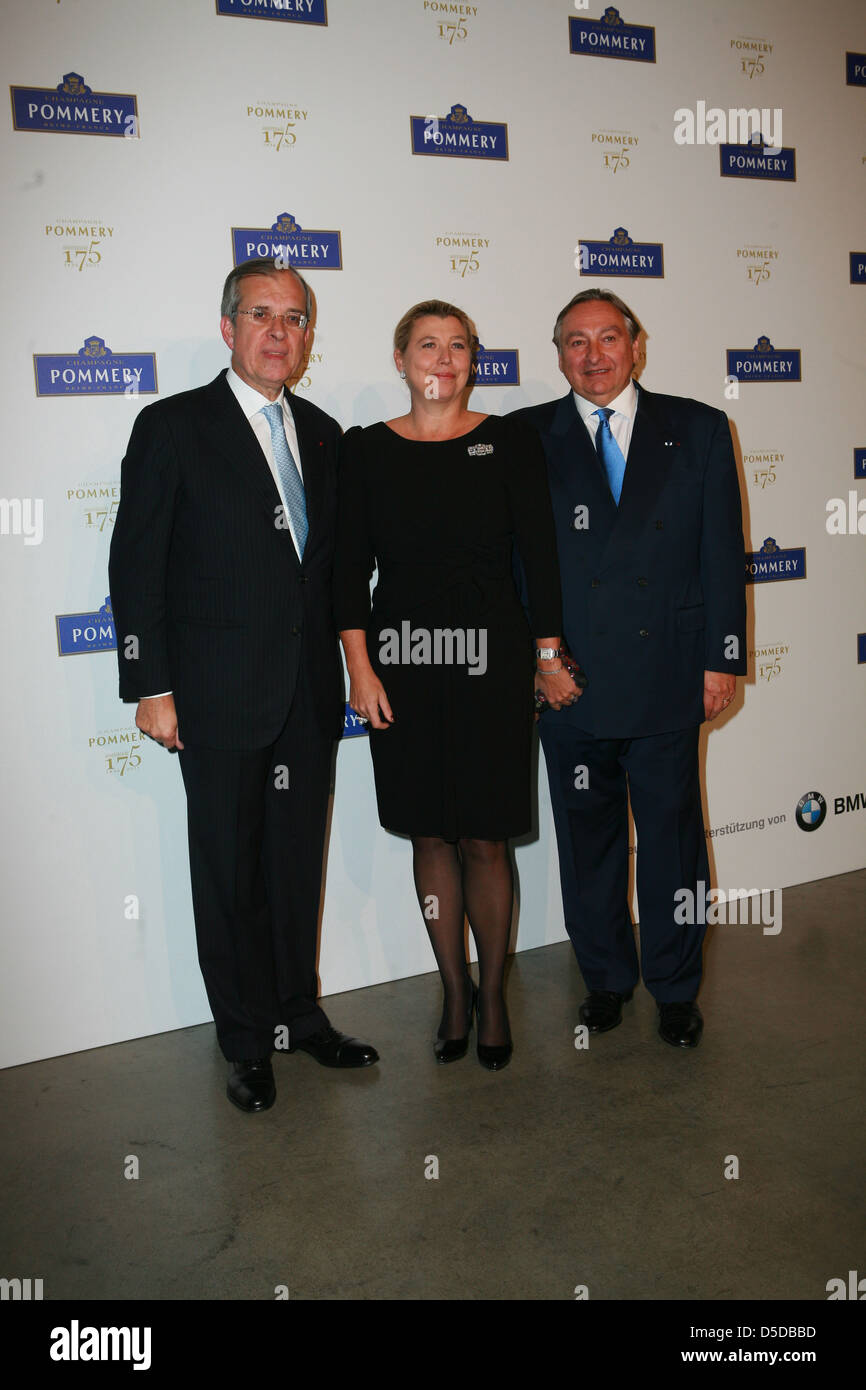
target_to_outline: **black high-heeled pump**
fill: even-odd
[[[509,1031],[509,1041],[505,1044],[495,1045],[483,1044],[477,1040],[477,1056],[480,1063],[491,1071],[501,1070],[509,1064],[513,1053],[513,1043],[510,1037],[510,1028]],[[476,1001],[476,1017],[480,1036],[480,1006]]]
[[[471,992],[469,1006],[467,1011],[466,1034],[458,1039],[437,1039],[434,1043],[434,1054],[437,1062],[443,1064],[452,1062],[460,1059],[466,1055],[468,1048],[469,1035],[471,1031],[473,1014],[477,1005],[477,987],[470,977]]]

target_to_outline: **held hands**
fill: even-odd
[[[141,699],[138,704],[134,723],[144,734],[162,745],[168,750],[183,749],[184,745],[178,737],[177,717],[173,695],[169,694],[161,696]]]
[[[387,729],[395,720],[383,686],[370,664],[360,670],[354,665],[349,670],[350,682],[349,704],[361,718],[373,728],[380,730]]]
[[[535,681],[535,688],[542,692],[552,709],[557,710],[575,703],[582,693],[582,689],[576,686],[570,675],[564,668],[557,672],[545,673],[541,670],[536,670]]]
[[[733,674],[705,671],[704,680],[704,708],[706,720],[711,720],[731,704],[735,694],[736,684],[736,678]]]

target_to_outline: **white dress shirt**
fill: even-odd
[[[283,514],[288,524],[295,549],[300,559],[300,551],[293,523],[277,470],[272,447],[270,426],[267,418],[262,412],[263,407],[272,403],[269,399],[241,379],[230,367],[226,379],[254,433],[263,451],[283,505]],[[288,393],[284,391],[280,398],[280,402],[287,441],[303,483],[303,470],[299,451],[296,428],[289,405]]]
[[[628,453],[637,405],[637,392],[633,379],[628,384],[618,397],[608,402],[608,407],[614,411],[609,420],[611,432],[626,460],[628,459]],[[595,436],[600,422],[597,414],[598,404],[587,399],[573,392],[576,407],[595,445]]]

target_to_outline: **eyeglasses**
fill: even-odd
[[[243,314],[250,317],[254,324],[261,326],[270,326],[273,321],[278,320],[287,328],[300,329],[305,329],[309,321],[307,314],[297,310],[291,310],[281,314],[261,306],[257,306],[250,309],[237,311],[238,314]]]

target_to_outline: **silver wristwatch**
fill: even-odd
[[[536,650],[536,656],[537,660],[546,660],[548,661],[556,659],[560,654],[558,648],[546,647],[538,647]]]

